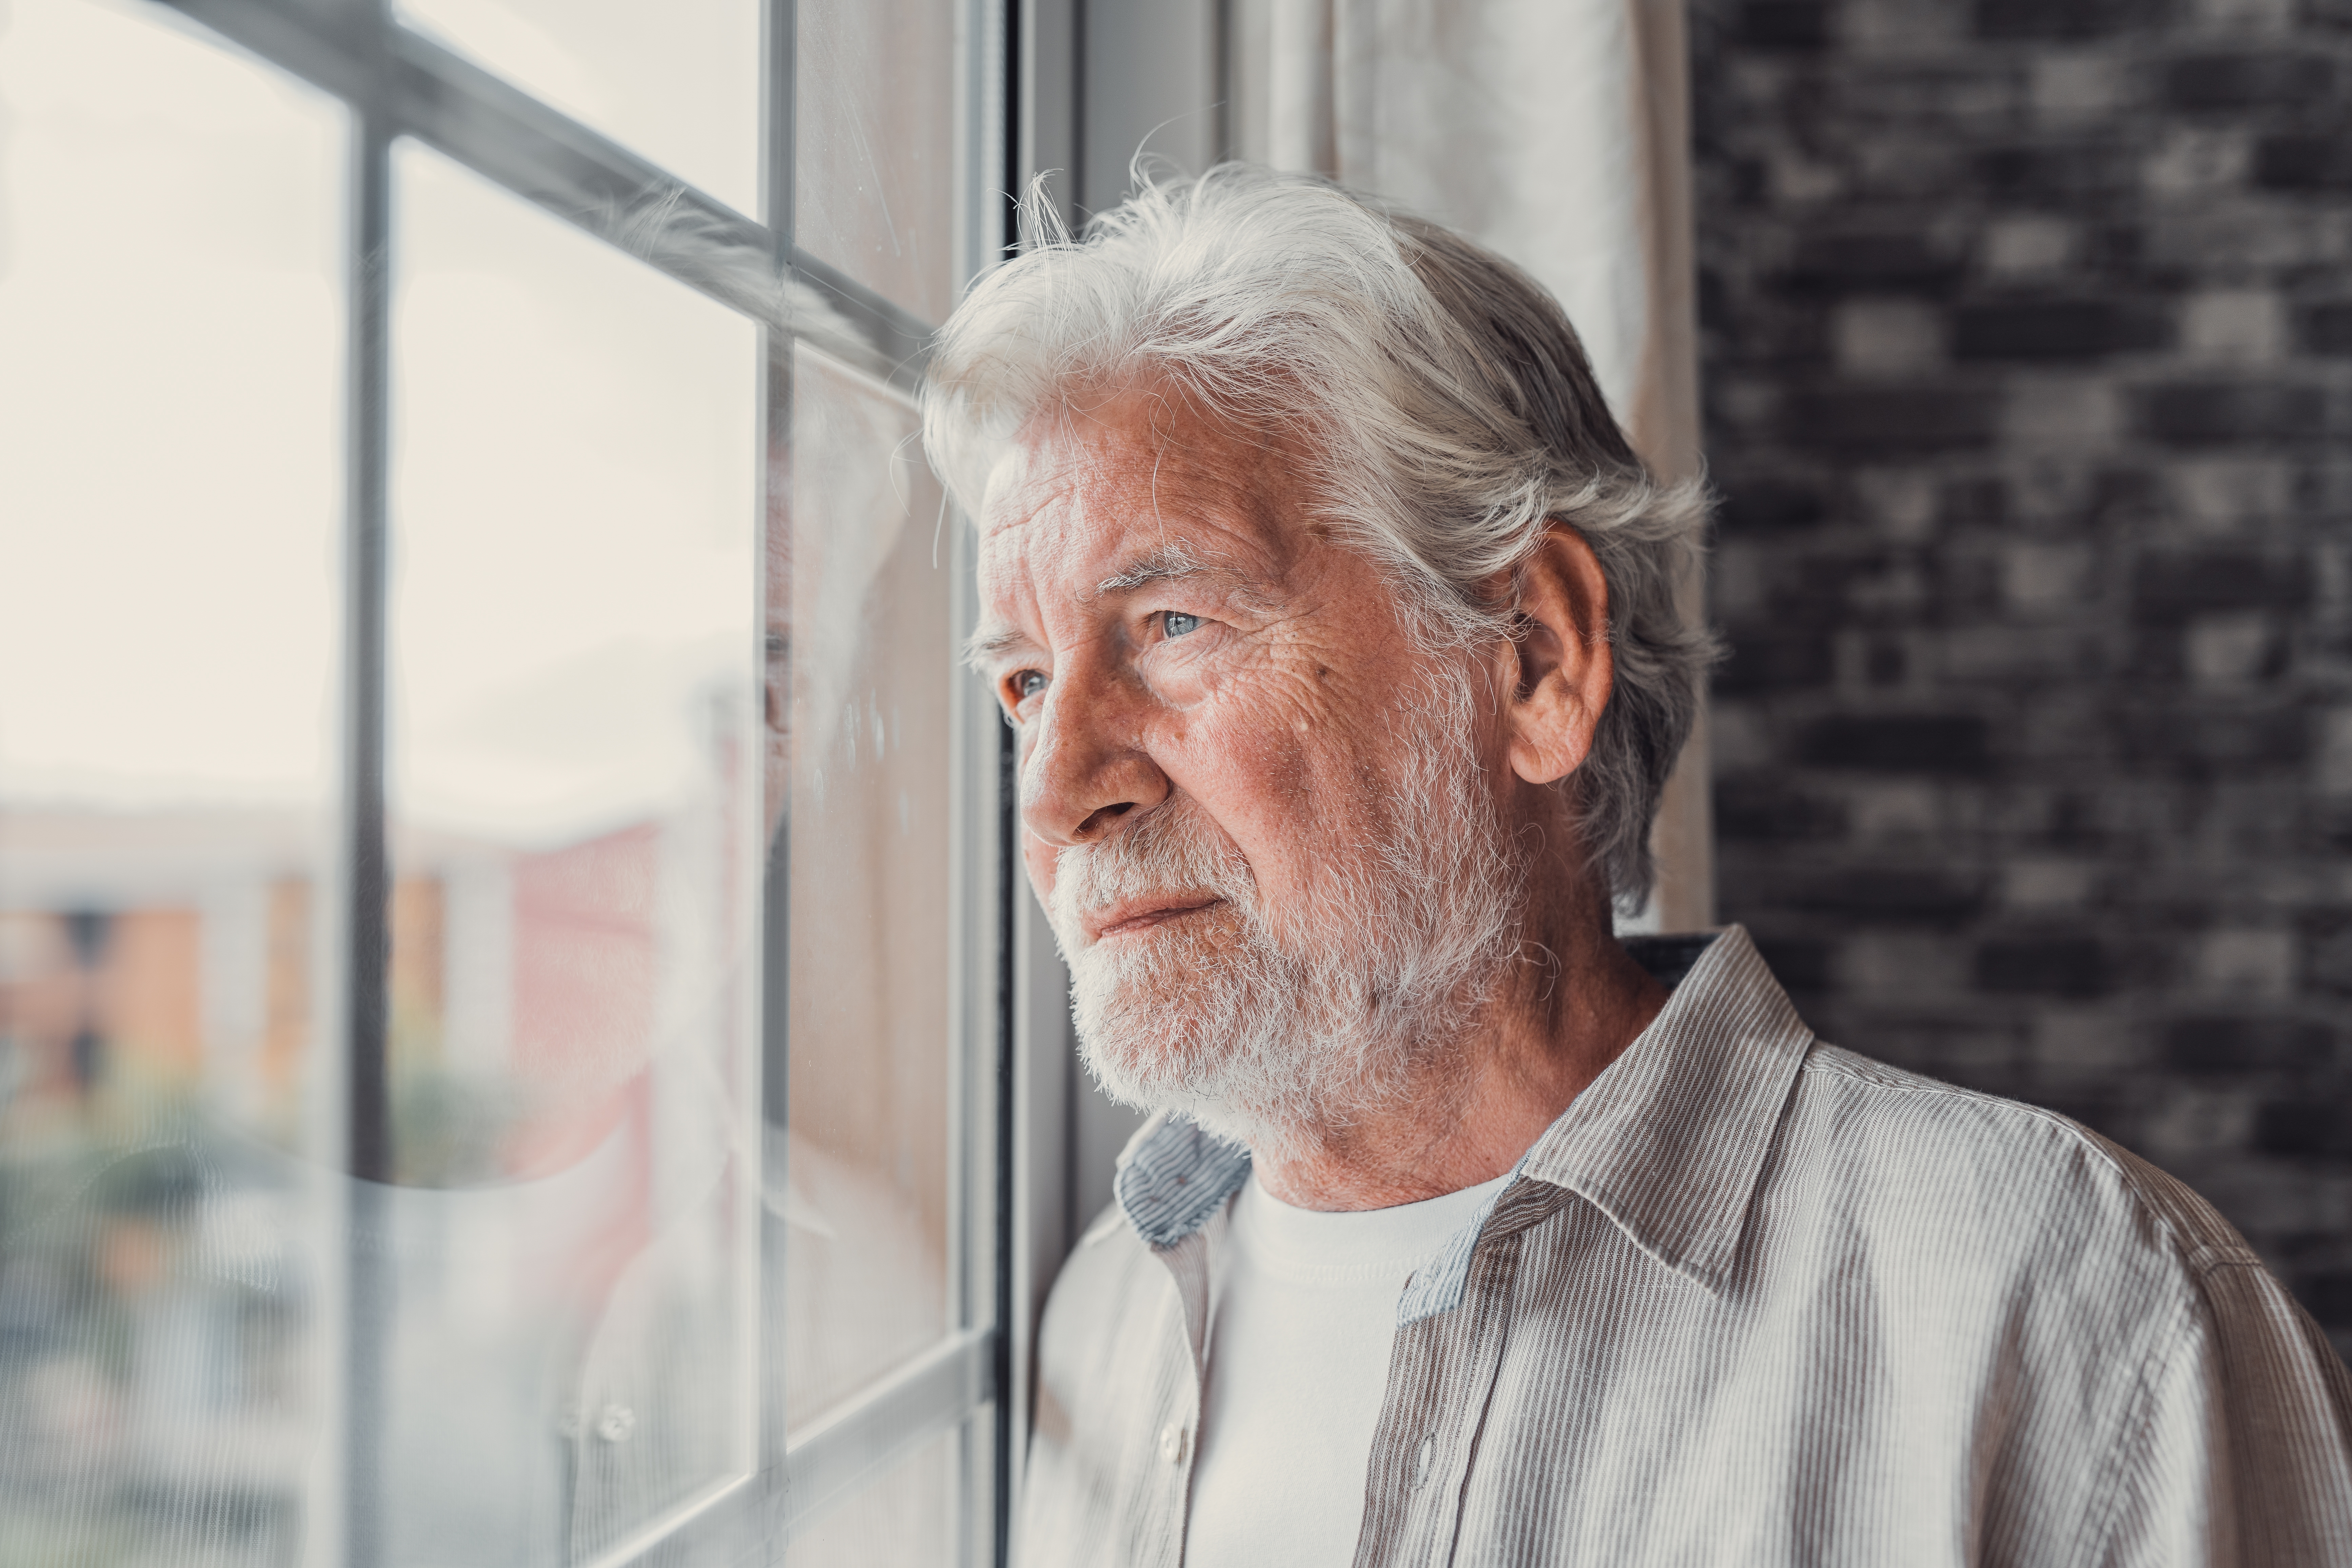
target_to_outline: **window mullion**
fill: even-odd
[[[971,1328],[941,1342],[898,1372],[788,1438],[784,1460],[784,1511],[780,1522],[788,1532],[807,1527],[826,1506],[849,1495],[859,1481],[880,1473],[890,1459],[915,1447],[925,1438],[955,1426],[995,1396],[996,1331],[990,1328]]]
[[[384,1200],[395,1172],[387,1058],[390,875],[386,831],[387,511],[389,374],[390,148],[394,131],[379,77],[375,89],[355,100],[350,224],[345,606],[346,635],[343,848],[346,1002],[342,1083],[347,1191],[344,1294],[342,1507],[343,1560],[353,1568],[373,1568],[383,1559],[383,1410],[389,1310],[394,1282],[382,1243]],[[379,0],[361,23],[385,26]]]
[[[777,238],[777,259],[788,265],[794,236],[794,205],[796,197],[795,76],[797,55],[797,0],[766,0],[764,10],[767,79],[764,110],[762,187],[765,205],[762,219]]]
[[[764,1136],[757,1159],[781,1163],[789,1114],[789,830],[781,823],[763,859],[760,1073]],[[762,181],[767,232],[772,237],[772,265],[780,277],[790,263],[794,184],[794,93],[797,16],[796,0],[767,0],[763,9],[764,47]],[[793,344],[790,333],[771,321],[762,330],[761,425],[764,462],[760,489],[763,561],[773,561],[779,548],[789,552]],[[761,1465],[771,1483],[782,1476],[785,1441],[781,1419],[785,1399],[783,1326],[763,1300],[759,1342],[761,1368]],[[773,1215],[762,1221],[763,1279],[782,1281],[787,1264],[787,1227]],[[761,624],[772,633],[790,616],[789,587],[772,567],[762,574]],[[769,652],[764,674],[773,700],[791,704],[793,653],[788,634],[782,653]],[[783,1182],[784,1172],[762,1170],[761,1182]],[[779,606],[768,600],[780,592],[788,602]],[[790,1506],[780,1487],[773,1493]]]

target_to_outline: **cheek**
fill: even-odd
[[[1244,700],[1206,704],[1191,710],[1168,749],[1182,772],[1177,782],[1205,805],[1213,804],[1221,816],[1233,813],[1247,823],[1293,817],[1310,794],[1300,773],[1310,765],[1312,725],[1261,704]]]
[[[1363,743],[1366,732],[1295,681],[1262,689],[1255,698],[1206,705],[1192,713],[1177,747],[1185,761],[1178,781],[1236,842],[1270,900],[1284,888],[1316,885],[1321,868],[1378,832],[1381,771]]]

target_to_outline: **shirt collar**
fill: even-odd
[[[1139,1237],[1154,1248],[1171,1248],[1195,1232],[1247,1181],[1252,1164],[1245,1146],[1219,1138],[1173,1112],[1163,1110],[1146,1121],[1119,1156],[1113,1184],[1116,1198]]]
[[[1567,1109],[1525,1153],[1496,1199],[1470,1220],[1408,1286],[1399,1305],[1400,1323],[1449,1310],[1461,1300],[1475,1247],[1498,1211],[1527,1212],[1525,1179],[1576,1193],[1592,1204],[1649,1257],[1713,1291],[1728,1275],[1755,1184],[1811,1037],[1742,927],[1734,925],[1706,945],[1656,1018]],[[1248,1179],[1247,1150],[1164,1110],[1144,1124],[1120,1156],[1114,1191],[1138,1237],[1157,1249],[1172,1247],[1198,1230]]]
[[[1743,928],[1734,925],[1709,945],[1651,1026],[1578,1097],[1527,1152],[1519,1167],[1526,1176],[1575,1192],[1593,1204],[1649,1256],[1713,1291],[1729,1274],[1753,1191],[1812,1037]]]

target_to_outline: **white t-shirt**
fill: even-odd
[[[1507,1176],[1431,1200],[1379,1210],[1331,1213],[1297,1209],[1268,1195],[1253,1174],[1234,1198],[1227,1254],[1220,1262],[1207,1338],[1207,1373],[1185,1556],[1187,1568],[1344,1568],[1352,1561],[1362,1519],[1370,1451],[1385,1387],[1400,1296],[1412,1275],[1498,1192]]]

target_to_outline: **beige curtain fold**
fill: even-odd
[[[1686,56],[1682,0],[1233,0],[1227,32],[1230,128],[1236,155],[1278,167],[1321,173],[1397,201],[1467,233],[1527,269],[1561,300],[1583,340],[1601,388],[1645,461],[1664,479],[1689,478],[1700,468],[1690,209]],[[1627,930],[1692,930],[1713,923],[1715,900],[1705,712],[1668,785],[1654,837],[1661,877],[1649,910],[1623,923]],[[1702,608],[1703,583],[1684,584],[1690,613]]]

